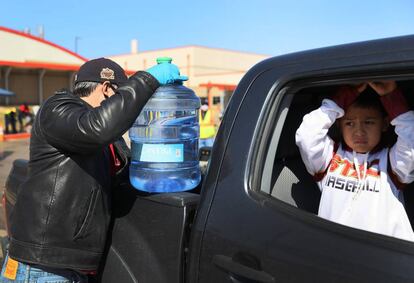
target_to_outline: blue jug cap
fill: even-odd
[[[172,62],[172,58],[170,57],[158,57],[156,60],[157,64],[167,63],[171,63]]]

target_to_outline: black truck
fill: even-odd
[[[159,194],[143,194],[128,185],[118,188],[115,193],[113,224],[107,247],[107,254],[100,271],[100,282],[297,282],[414,282],[414,243],[334,223],[317,216],[320,192],[312,178],[306,171],[295,142],[295,133],[304,115],[319,106],[323,98],[328,96],[340,85],[391,79],[396,81],[410,103],[414,107],[414,35],[342,45],[269,58],[251,68],[237,86],[223,117],[200,188],[190,192]],[[8,179],[5,192],[7,213],[11,211],[18,192],[18,185],[25,178],[27,161],[17,159]],[[414,219],[414,190],[409,184],[404,192],[406,209],[410,219]]]

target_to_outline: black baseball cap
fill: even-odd
[[[125,83],[128,79],[123,69],[120,65],[113,61],[109,59],[105,58],[99,58],[88,61],[81,66],[77,73],[75,77],[75,84],[79,82],[103,82],[108,81],[119,86]]]

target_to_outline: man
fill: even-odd
[[[73,94],[63,91],[58,92],[42,105],[36,116],[32,130],[28,179],[23,184],[11,217],[9,253],[2,270],[0,282],[62,282],[87,282],[87,274],[96,272],[102,256],[106,239],[111,209],[111,189],[117,176],[127,169],[127,158],[116,141],[129,129],[145,104],[160,84],[187,79],[180,76],[177,66],[170,64],[166,66],[156,65],[145,72],[139,71],[127,79],[123,69],[110,59],[100,58],[87,62],[81,66],[76,77]]]
[[[14,107],[9,109],[8,110],[5,115],[5,133],[8,134],[13,134],[17,133],[16,124],[16,112]]]

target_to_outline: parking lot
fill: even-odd
[[[6,180],[12,166],[13,160],[21,158],[28,159],[29,157],[29,139],[27,138],[25,139],[16,140],[8,141],[4,141],[0,142],[0,182],[3,188],[4,187]]]
[[[12,167],[13,161],[20,158],[27,159],[29,158],[29,139],[23,139],[8,141],[0,141],[0,181],[1,187],[3,192],[8,175]],[[4,208],[0,202],[0,237],[6,236],[4,212]],[[0,251],[0,257],[2,257],[1,250]]]

